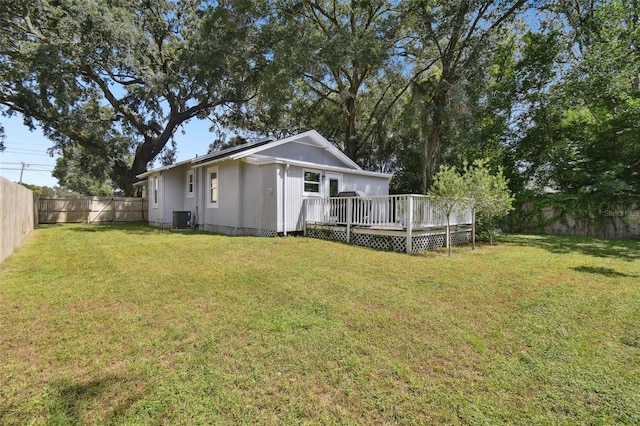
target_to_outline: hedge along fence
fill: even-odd
[[[21,185],[13,183],[0,176],[0,264],[13,253],[33,230],[37,224],[37,195],[30,190]]]
[[[124,197],[60,197],[42,196],[39,200],[39,223],[76,223],[83,222],[87,223],[104,222],[126,222],[143,221],[147,219],[147,200],[142,198]]]
[[[529,194],[525,193],[518,196],[514,204],[515,210],[507,217],[505,229],[512,232],[536,233],[559,235],[589,236],[610,238],[633,239],[640,239],[640,197],[622,197],[615,199],[605,200],[582,195],[544,194]]]

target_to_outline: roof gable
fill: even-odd
[[[260,147],[270,143],[274,141],[274,139],[269,137],[269,138],[262,139],[257,141],[251,142],[217,151],[197,157],[190,161],[194,164],[198,164],[228,157],[232,155],[241,153],[248,150],[256,149]]]
[[[271,142],[260,146],[229,155],[229,158],[234,159],[244,158],[256,154],[258,154],[265,150],[290,143],[305,143],[315,145],[327,151],[339,161],[344,164],[347,168],[351,168],[355,170],[362,170],[360,166],[343,153],[331,143],[314,130],[310,130],[290,137],[277,140]]]
[[[270,137],[253,142],[243,144],[207,154],[172,165],[150,170],[137,176],[139,178],[143,178],[160,171],[169,169],[187,163],[191,163],[193,168],[228,159],[235,160],[249,157],[260,153],[269,149],[291,143],[298,143],[312,145],[316,146],[324,150],[332,156],[347,169],[362,171],[361,167],[316,131],[310,130],[305,132],[285,138],[277,140]],[[280,155],[280,160],[286,160],[286,156]]]

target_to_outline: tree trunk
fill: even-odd
[[[446,238],[446,242],[448,250],[448,255],[450,258],[452,253],[451,244],[450,223],[450,217],[448,214],[447,219]]]
[[[475,250],[476,246],[476,228],[475,211],[475,207],[472,207],[472,250]]]
[[[118,188],[123,191],[125,196],[137,196],[141,195],[138,187],[134,187],[133,185],[137,180],[137,175],[144,172],[146,170],[138,171],[128,167],[124,164],[119,162],[114,165],[113,170],[110,175],[111,178]]]
[[[345,101],[345,112],[346,116],[345,135],[345,154],[354,161],[358,162],[359,150],[359,142],[357,138],[356,119],[356,104],[355,95],[350,93],[348,98]]]
[[[440,145],[443,122],[443,111],[446,106],[447,100],[447,93],[440,91],[440,93],[434,97],[433,108],[431,113],[430,128],[425,143],[424,155],[425,161],[423,165],[423,193],[427,193],[429,187],[436,172],[437,163]]]
[[[493,221],[489,219],[488,223],[490,246],[494,245],[493,244],[493,230],[494,232],[493,225]]]

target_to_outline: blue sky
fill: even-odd
[[[47,149],[53,145],[42,133],[39,129],[32,132],[24,125],[19,115],[9,118],[0,116],[0,122],[4,126],[6,137],[5,142],[6,150],[0,154],[0,175],[13,182],[19,182],[23,162],[25,164],[22,181],[29,184],[52,187],[58,185],[58,180],[51,175],[57,157],[50,157],[47,153]],[[206,153],[209,145],[215,138],[215,134],[209,131],[210,121],[194,119],[184,126],[185,134],[178,130],[175,137],[177,144],[177,161],[186,160]]]

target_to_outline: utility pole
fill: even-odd
[[[23,163],[25,162],[21,162],[22,165],[21,170],[20,178],[19,183],[22,184],[23,173],[24,171],[25,166],[27,167],[30,165]]]

